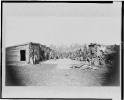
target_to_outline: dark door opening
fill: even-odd
[[[26,61],[26,50],[20,50],[20,58],[21,56],[20,60],[22,61]]]

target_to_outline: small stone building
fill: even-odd
[[[40,60],[40,44],[38,43],[29,42],[29,43],[22,44],[9,47],[6,48],[6,64],[30,64],[28,63],[34,64],[38,63]]]

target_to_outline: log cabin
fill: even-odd
[[[39,63],[40,59],[41,61],[40,56],[41,56],[40,51],[41,48],[40,47],[41,45],[38,43],[29,42],[27,43],[18,45],[12,46],[6,48],[6,64],[34,64]],[[42,46],[43,47],[45,48],[45,46]]]

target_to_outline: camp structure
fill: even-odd
[[[40,60],[40,55],[41,57],[40,53],[40,49],[41,45],[38,43],[28,42],[28,43],[17,45],[9,47],[6,48],[6,64],[35,64],[39,62]],[[43,47],[45,48],[45,46],[42,46]]]

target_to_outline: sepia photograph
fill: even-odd
[[[48,87],[50,86],[55,87],[59,87],[64,86],[72,88],[76,86],[81,88],[86,87],[120,87],[121,61],[121,8],[121,4],[117,2],[107,3],[109,4],[91,3],[35,3],[26,2],[18,3],[13,3],[9,2],[7,3],[3,3],[3,14],[2,18],[3,22],[2,26],[3,30],[3,36],[5,51],[5,55],[4,60],[5,66],[2,66],[3,70],[1,71],[4,73],[3,78],[5,87],[10,87],[17,86],[15,87],[32,86]]]

